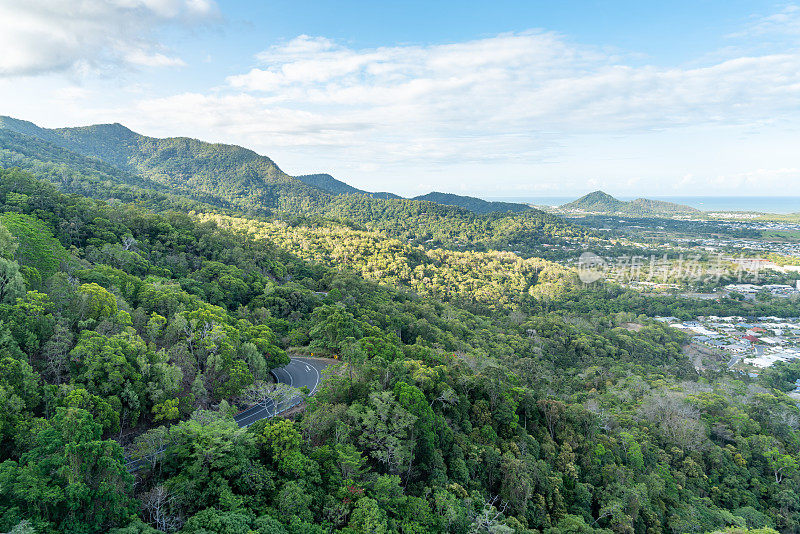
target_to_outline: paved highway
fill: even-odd
[[[312,396],[316,391],[322,378],[321,373],[324,368],[328,366],[329,361],[296,357],[291,359],[290,363],[285,367],[273,369],[272,373],[277,382],[297,388],[307,387]],[[234,418],[240,427],[245,427],[259,420],[273,416],[286,410],[302,402],[303,396],[301,395],[283,402],[276,408],[270,401],[266,406],[262,405],[253,406],[237,414]]]
[[[296,388],[307,387],[311,396],[315,393],[322,379],[322,370],[332,362],[321,359],[313,359],[298,357],[293,357],[285,367],[273,369],[271,372],[277,382],[284,383]],[[277,407],[271,401],[264,405],[253,406],[237,414],[234,419],[240,427],[246,427],[261,419],[273,417],[303,402],[304,396],[299,395],[280,403]],[[127,469],[132,472],[139,470],[148,463],[146,458],[129,461],[126,465]],[[157,454],[165,452],[161,450]]]

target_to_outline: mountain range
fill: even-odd
[[[155,138],[141,135],[118,123],[66,128],[42,128],[31,122],[0,115],[0,167],[18,167],[48,176],[50,180],[63,185],[77,174],[107,183],[181,196],[210,205],[254,212],[272,211],[306,212],[331,201],[331,197],[342,195],[366,195],[377,199],[398,200],[403,197],[390,192],[369,192],[352,186],[325,173],[291,176],[282,171],[274,161],[249,149],[234,145],[209,143],[187,137]],[[478,214],[516,212],[530,209],[527,205],[487,201],[473,197],[434,192],[411,199],[462,208]],[[80,194],[92,194],[84,187]]]

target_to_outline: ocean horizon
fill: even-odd
[[[748,197],[738,196],[643,196],[649,199],[665,201],[688,206],[704,211],[748,211],[779,214],[800,213],[800,196],[754,196]],[[573,201],[580,197],[568,196],[521,196],[519,197],[486,197],[486,200],[524,203],[542,206],[559,206]],[[629,201],[642,196],[618,196],[620,200]]]

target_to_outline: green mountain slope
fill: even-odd
[[[608,213],[619,211],[623,207],[625,203],[601,191],[595,191],[567,204],[560,206],[564,209],[573,210],[577,210]]]
[[[126,172],[95,158],[86,157],[53,144],[40,138],[0,128],[0,168],[18,168],[26,170],[57,185],[62,191],[102,199],[113,199],[138,203],[151,209],[178,208],[189,210],[198,208],[207,209],[212,205],[223,208],[230,208],[229,204],[219,201],[212,196],[169,187],[134,173]]]
[[[664,201],[638,198],[628,203],[628,209],[632,214],[641,213],[650,213],[663,215],[699,214],[701,211],[689,206]]]
[[[203,198],[210,197],[218,202],[246,210],[261,211],[274,209],[285,210],[306,210],[316,204],[325,202],[329,195],[320,189],[309,186],[283,172],[271,159],[239,146],[209,143],[189,138],[154,138],[141,135],[119,124],[108,124],[71,128],[45,129],[28,122],[2,116],[0,127],[40,139],[83,156],[97,158],[123,171],[136,174],[175,191]]]
[[[432,192],[425,195],[417,196],[412,200],[422,200],[436,203],[446,205],[456,206],[464,208],[475,213],[483,214],[497,212],[518,212],[530,210],[531,208],[524,204],[501,202],[491,202],[483,200],[479,198],[439,192]]]
[[[65,149],[42,139],[7,129],[0,129],[0,165],[5,168],[14,166],[41,172],[46,169],[54,173],[64,173],[67,169],[83,175],[130,185],[166,191],[168,187],[133,173],[127,172],[95,158],[90,158]]]
[[[74,128],[46,129],[29,122],[0,116],[0,167],[22,167],[58,185],[62,190],[99,198],[137,202],[157,211],[166,209],[193,210],[196,202],[246,214],[263,215],[279,212],[305,216],[322,216],[369,226],[386,234],[416,243],[434,242],[452,248],[515,250],[527,254],[541,253],[540,244],[585,235],[586,229],[520,204],[490,203],[479,199],[442,194],[431,195],[414,200],[403,199],[389,193],[367,193],[325,174],[303,176],[300,180],[285,174],[271,159],[239,146],[207,143],[189,138],[157,139],[140,135],[117,123]]]
[[[159,533],[239,532],[296,534],[376,532],[475,533],[609,533],[739,532],[743,534],[795,532],[800,523],[797,406],[789,395],[799,371],[797,362],[780,363],[753,376],[696,370],[683,348],[687,335],[637,313],[686,313],[686,299],[651,298],[616,286],[584,287],[564,267],[496,252],[454,252],[414,246],[370,232],[336,224],[288,224],[275,220],[147,212],[137,206],[67,195],[20,170],[0,170],[0,398],[5,400],[0,422],[0,532]],[[334,366],[297,416],[258,421],[243,429],[230,419],[231,412],[283,393],[266,384],[270,370],[311,351]],[[430,213],[467,214],[482,222],[526,219],[530,214],[478,216],[463,209],[417,201],[381,201],[362,195],[341,195],[375,208],[404,205]],[[703,302],[700,306],[729,306],[732,313],[766,315],[769,302]],[[778,299],[785,318],[799,313],[791,299]],[[143,461],[135,477],[126,470],[126,455]]]
[[[306,184],[328,192],[335,195],[348,194],[364,194],[375,198],[390,199],[398,199],[402,197],[393,193],[383,192],[370,192],[359,189],[335,178],[329,174],[325,173],[320,174],[300,175],[295,178]]]
[[[692,207],[663,201],[640,198],[630,201],[621,201],[602,191],[595,191],[567,204],[561,206],[562,210],[587,212],[592,213],[617,214],[633,216],[665,216],[699,214],[700,211]]]

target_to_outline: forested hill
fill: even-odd
[[[564,209],[571,210],[579,210],[604,213],[611,213],[619,211],[627,204],[602,191],[595,191],[567,204],[560,206]]]
[[[479,214],[498,212],[502,213],[507,212],[518,212],[530,210],[531,208],[525,204],[502,202],[491,202],[475,197],[457,195],[452,193],[432,192],[425,195],[414,197],[414,200],[423,200],[445,205],[457,206]]]
[[[292,211],[306,210],[315,205],[324,203],[329,195],[320,189],[309,186],[283,172],[271,159],[239,146],[209,143],[189,138],[172,138],[160,139],[140,135],[119,124],[106,124],[72,128],[44,129],[25,121],[1,117],[0,127],[42,140],[80,155],[96,158],[129,174],[136,174],[178,192],[184,192],[203,197],[211,197],[222,203],[257,212],[272,209]]]
[[[606,288],[581,290],[579,314],[559,305],[559,293],[570,288],[567,269],[505,253],[452,252],[420,247],[335,223],[316,225],[164,211],[158,215],[134,205],[66,194],[20,170],[0,170],[0,489],[0,532],[111,534],[353,534],[384,533],[526,534],[705,533],[719,529],[775,527],[787,533],[800,529],[799,410],[788,395],[800,373],[798,364],[777,364],[757,377],[711,373],[699,376],[682,350],[685,334],[642,316],[601,308],[611,295]],[[316,395],[292,418],[260,421],[240,429],[231,414],[273,390],[263,380],[292,353],[338,356]],[[121,441],[130,455],[147,460],[135,477],[126,471]],[[395,201],[431,213],[464,210],[422,202]],[[362,195],[364,217],[372,218],[385,203]]]
[[[335,178],[329,174],[325,173],[313,174],[296,176],[296,178],[306,184],[326,191],[334,195],[349,194],[361,194],[384,199],[398,199],[403,198],[398,195],[386,192],[370,192],[359,189]]]
[[[190,209],[229,208],[230,204],[212,195],[177,187],[170,187],[134,173],[129,173],[95,158],[83,156],[39,138],[0,128],[0,168],[18,168],[26,170],[57,185],[62,191],[102,199],[110,199],[136,203],[158,211],[165,209]]]
[[[540,244],[587,236],[588,230],[554,216],[520,205],[502,205],[499,211],[485,209],[495,203],[452,195],[458,202],[445,199],[443,203],[402,199],[387,193],[366,194],[328,175],[310,175],[297,179],[287,175],[268,158],[237,146],[207,143],[189,138],[157,139],[140,135],[119,124],[100,125],[75,128],[46,129],[29,122],[0,116],[0,168],[20,167],[56,184],[63,190],[97,198],[136,202],[158,211],[178,206],[186,211],[198,208],[208,212],[207,206],[261,216],[269,216],[280,212],[304,216],[319,216],[355,222],[416,243],[429,243],[452,248],[515,250],[529,255],[541,250]],[[525,208],[518,213],[505,213],[508,206]]]
[[[640,198],[630,201],[621,201],[602,191],[595,191],[560,207],[564,210],[571,211],[578,211],[590,213],[615,214],[634,216],[664,216],[701,214],[700,211],[689,206],[663,201]]]

